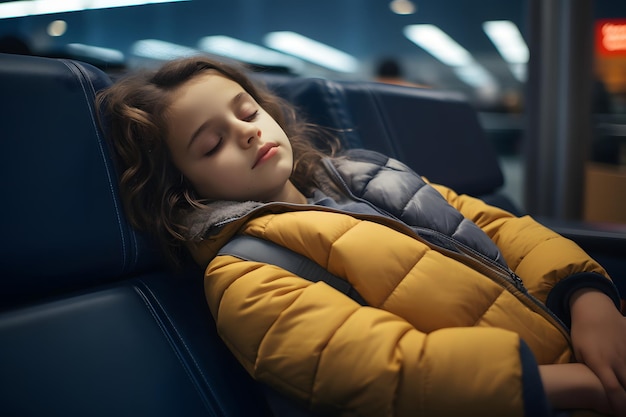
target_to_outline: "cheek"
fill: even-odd
[[[204,171],[194,176],[194,181],[191,181],[194,187],[203,197],[212,198],[215,194],[220,192],[223,189],[230,186],[230,180],[227,176],[221,175],[219,171],[215,172],[208,171]]]
[[[208,166],[203,166],[193,173],[193,177],[192,184],[196,190],[202,197],[212,199],[218,199],[231,198],[243,188],[247,188],[247,180],[245,175],[233,175],[233,164],[223,164],[215,163],[214,165]]]
[[[285,161],[293,168],[294,157],[293,152],[293,150],[290,141],[287,139],[285,147],[286,147],[286,152]]]

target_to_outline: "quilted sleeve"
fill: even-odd
[[[446,199],[466,217],[475,222],[498,246],[507,263],[523,280],[528,289],[544,303],[551,289],[562,279],[582,273],[593,273],[600,280],[606,280],[609,276],[603,268],[574,242],[543,226],[529,216],[517,217],[508,212],[486,204],[480,200],[466,195],[458,195],[448,187],[433,185]]]

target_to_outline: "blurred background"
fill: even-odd
[[[0,51],[56,57],[69,57],[92,63],[115,77],[135,68],[156,65],[165,60],[192,54],[205,53],[248,63],[264,70],[302,76],[401,83],[417,87],[459,91],[476,107],[485,132],[498,151],[505,176],[505,191],[524,211],[554,217],[626,223],[626,0],[317,0],[303,1],[289,0],[36,0],[0,1]],[[545,119],[564,121],[548,130]],[[608,190],[587,189],[596,180]],[[589,121],[580,130],[581,115]],[[571,136],[582,135],[571,145]]]

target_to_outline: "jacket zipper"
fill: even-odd
[[[410,227],[399,219],[374,205],[368,201],[355,196],[333,165],[326,163],[326,167],[330,170],[336,180],[348,196],[356,201],[367,204],[386,218],[393,221],[396,229],[423,242],[434,249],[467,265],[481,272],[521,300],[526,306],[543,317],[561,332],[571,346],[571,339],[569,330],[563,321],[534,296],[529,293],[522,280],[513,270],[500,264],[474,249],[445,234],[434,230],[421,227]],[[424,237],[419,235],[419,231],[433,235],[448,242],[458,250],[454,251],[430,241]]]
[[[522,280],[513,270],[500,264],[474,249],[442,233],[428,229],[428,233],[433,233],[437,234],[439,238],[447,240],[458,248],[461,254],[477,262],[485,267],[486,275],[494,280],[493,272],[505,282],[513,285],[513,286],[522,297],[522,301],[532,310],[540,314],[549,321],[566,337],[567,341],[571,344],[569,328],[557,316],[540,301],[536,297],[529,293]],[[511,292],[514,292],[506,285],[502,285]],[[449,251],[448,249],[442,248],[443,251]]]

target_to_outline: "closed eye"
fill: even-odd
[[[255,120],[259,115],[259,111],[257,110],[254,111],[254,112],[247,116],[242,119],[247,122],[251,122]]]
[[[221,147],[223,141],[222,137],[220,137],[215,146],[209,150],[209,151],[204,154],[206,156],[210,156],[216,153]]]

